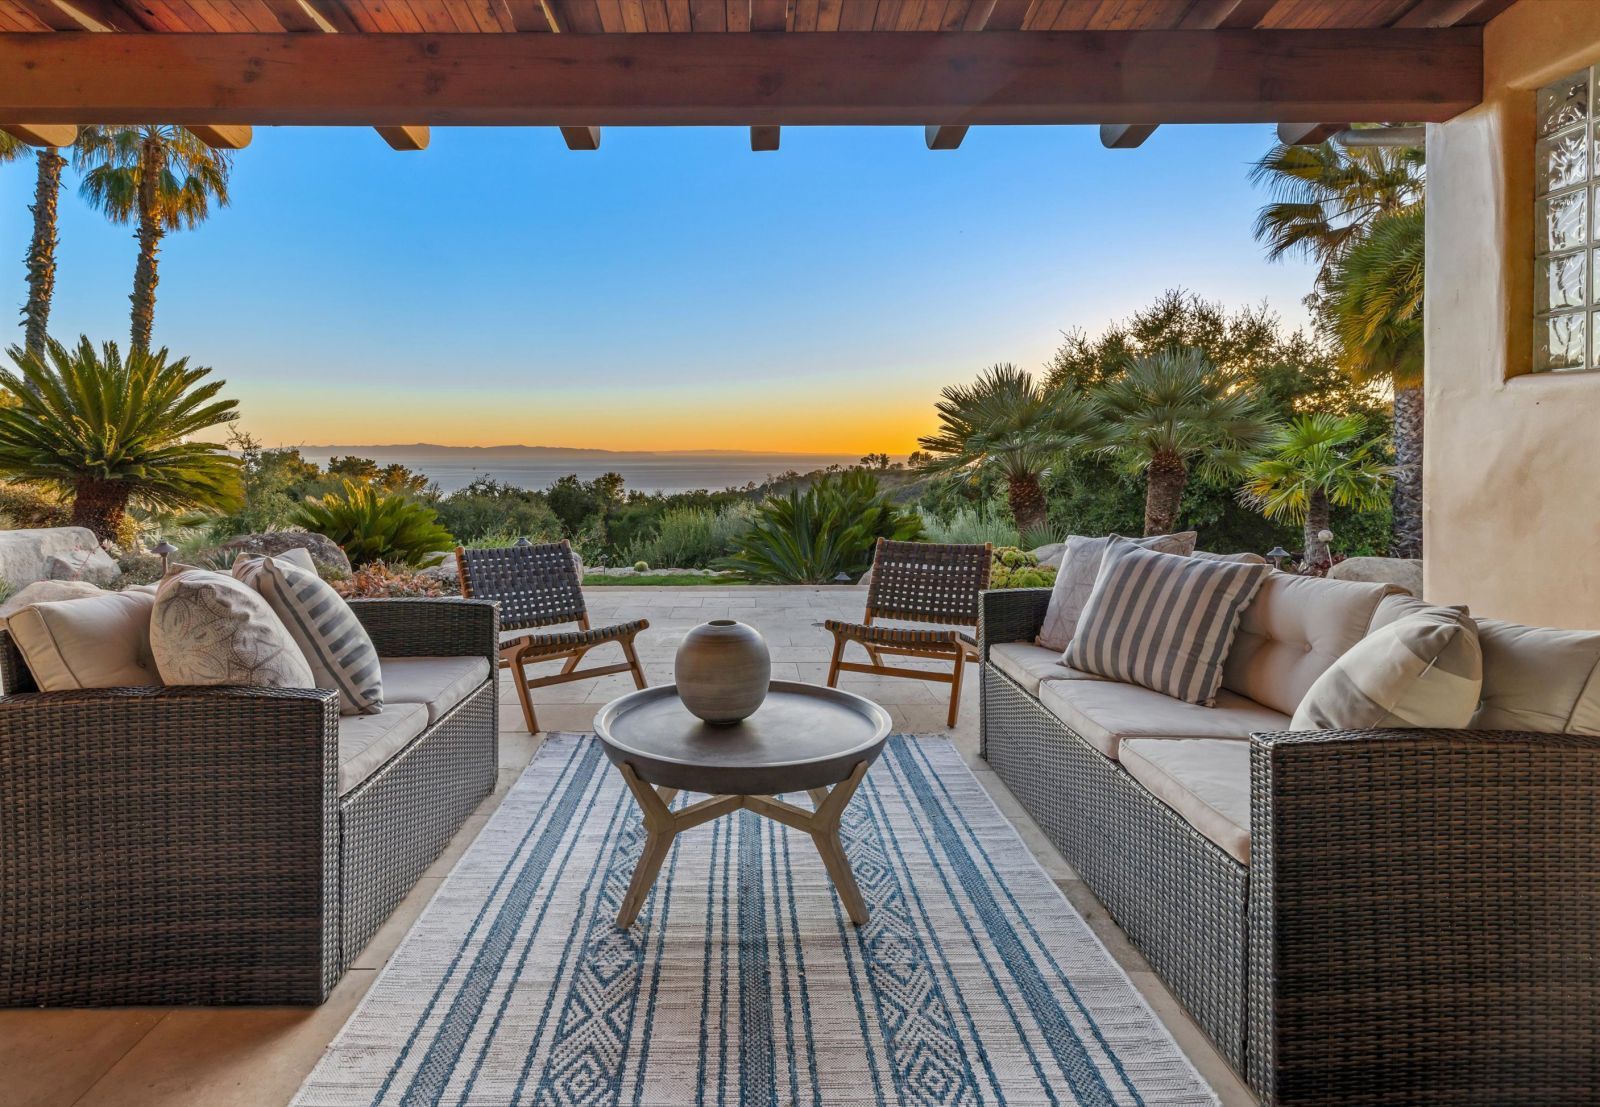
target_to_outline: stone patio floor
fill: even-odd
[[[353,1010],[410,926],[538,749],[546,731],[588,731],[597,708],[634,687],[626,674],[534,690],[541,734],[527,733],[513,688],[502,673],[499,783],[356,961],[327,1002],[317,1008],[137,1008],[0,1012],[0,1101],[12,1107],[282,1107]],[[775,678],[822,683],[833,641],[821,625],[826,618],[860,619],[866,589],[850,587],[625,588],[609,586],[586,590],[593,625],[646,617],[652,625],[638,640],[640,657],[652,684],[670,680],[673,654],[685,631],[710,618],[733,617],[756,627],[770,644]],[[975,666],[967,669],[959,723],[952,732],[946,728],[948,685],[846,674],[840,684],[887,707],[898,731],[948,735],[1039,860],[1106,945],[1226,1106],[1255,1104],[1253,1097],[1029,816],[978,756],[978,691]]]

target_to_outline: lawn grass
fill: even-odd
[[[668,573],[654,574],[642,573],[629,576],[618,576],[591,574],[585,575],[583,587],[599,587],[614,586],[627,587],[650,586],[700,586],[723,587],[747,585],[748,581],[734,574],[720,574],[716,576],[707,576],[692,574],[672,574]]]

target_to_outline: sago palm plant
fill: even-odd
[[[1262,456],[1251,465],[1239,498],[1272,519],[1300,523],[1304,529],[1304,560],[1308,565],[1325,566],[1332,560],[1326,543],[1319,535],[1329,527],[1331,504],[1364,511],[1382,509],[1387,499],[1388,466],[1380,459],[1377,442],[1361,440],[1367,426],[1361,416],[1318,413],[1301,415],[1275,430]]]
[[[1212,365],[1201,350],[1191,348],[1173,348],[1129,360],[1123,370],[1095,388],[1091,399],[1107,425],[1104,449],[1132,472],[1146,475],[1145,534],[1150,535],[1172,532],[1178,522],[1181,500],[1192,470],[1213,481],[1229,480],[1245,470],[1252,450],[1267,437],[1271,427],[1266,413],[1234,376]]]
[[[131,500],[162,511],[199,507],[232,511],[242,500],[240,463],[219,444],[190,440],[194,435],[237,419],[235,400],[217,399],[226,382],[208,379],[210,368],[190,367],[186,358],[169,361],[167,351],[132,350],[124,359],[114,342],[97,349],[86,336],[72,349],[50,339],[42,353],[11,347],[12,368],[0,368],[0,384],[14,402],[0,408],[0,478],[51,483],[73,498],[72,523],[90,528],[101,540],[114,537]]]
[[[1098,423],[1090,406],[1077,394],[1048,388],[1012,364],[1002,362],[985,371],[973,384],[947,386],[936,406],[940,421],[938,433],[918,439],[921,449],[931,455],[919,467],[926,472],[965,472],[975,477],[985,470],[997,471],[1006,481],[1008,502],[1018,529],[1035,528],[1046,521],[1046,503],[1040,480],[1056,461],[1092,444]]]
[[[230,151],[211,149],[185,128],[163,125],[88,127],[81,133],[74,157],[84,174],[80,188],[84,197],[116,224],[136,223],[139,248],[132,294],[131,328],[133,348],[148,348],[151,341],[160,244],[166,233],[196,226],[209,216],[212,204],[226,207],[232,159]]]
[[[900,507],[879,490],[876,479],[864,471],[853,471],[824,478],[805,491],[796,490],[764,502],[751,528],[734,540],[734,553],[715,564],[759,583],[831,583],[841,572],[855,576],[870,568],[876,539],[910,540],[921,536],[921,518],[913,511]]]
[[[376,562],[407,566],[423,566],[436,563],[457,544],[451,534],[437,523],[436,511],[404,496],[345,481],[342,492],[307,500],[295,510],[291,522],[307,530],[324,535],[342,547],[354,568]]]

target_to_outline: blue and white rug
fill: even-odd
[[[642,844],[641,818],[620,778],[590,736],[560,735],[546,744],[435,897],[298,1095],[300,1107],[624,1104],[633,1107],[897,1107],[901,1105],[1213,1104],[1215,1099],[1116,963],[1042,869],[947,740],[893,737],[849,806],[842,836],[872,917],[860,930],[849,923],[808,837],[745,810],[680,835],[634,928],[620,932],[612,923]]]

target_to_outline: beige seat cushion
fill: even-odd
[[[1467,726],[1478,706],[1482,685],[1482,657],[1475,626],[1464,608],[1426,606],[1375,630],[1349,650],[1314,683],[1295,712],[1292,725],[1295,730],[1331,730],[1388,727],[1452,728]]]
[[[1006,642],[991,646],[989,656],[991,663],[1032,695],[1038,696],[1042,682],[1061,679],[1079,679],[1096,680],[1103,679],[1063,665],[1060,651],[1026,642]]]
[[[1119,744],[1127,738],[1165,736],[1244,740],[1252,733],[1289,730],[1290,716],[1226,691],[1219,692],[1215,708],[1190,704],[1141,687],[1109,681],[1059,680],[1043,683],[1040,694],[1041,704],[1081,737],[1110,758],[1119,758]]]
[[[108,592],[79,598],[35,603],[12,614],[8,627],[40,691],[52,692],[78,689],[162,685],[151,650],[150,631],[154,596],[142,593]]]
[[[1470,723],[1471,728],[1600,735],[1600,633],[1531,627],[1489,619],[1476,620],[1483,659],[1482,703]]]
[[[444,657],[380,658],[385,704],[420,704],[426,707],[430,726],[490,678],[490,667],[486,658],[479,656],[452,656]]]
[[[429,726],[428,710],[423,704],[400,704],[390,703],[378,714],[341,716],[339,720],[338,745],[339,755],[339,791],[341,795],[347,794],[366,780],[422,733]]]
[[[1222,687],[1291,716],[1312,684],[1342,655],[1367,635],[1379,603],[1393,586],[1365,582],[1341,581],[1271,572],[1241,616],[1239,627],[1224,663]]]
[[[152,653],[164,682],[170,685],[228,685],[303,688],[317,687],[308,662],[285,626],[264,599],[249,586],[223,573],[187,568],[164,577],[155,596],[150,627]]]
[[[1193,739],[1146,738],[1129,740],[1122,745],[1122,764],[1126,771],[1200,833],[1245,866],[1250,862],[1250,745],[1246,742]]]

